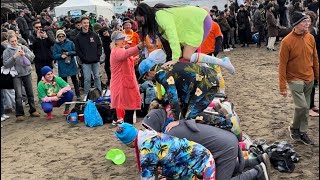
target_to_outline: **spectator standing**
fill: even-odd
[[[85,96],[87,95],[90,89],[91,81],[91,75],[93,72],[94,79],[94,83],[95,87],[101,90],[100,69],[100,57],[102,53],[102,45],[100,40],[97,34],[93,32],[89,29],[90,20],[89,17],[87,17],[83,16],[80,21],[81,23],[81,27],[82,27],[80,32],[75,39],[76,53],[79,57],[81,62],[82,62],[82,66],[84,78],[84,90]]]
[[[13,79],[15,93],[16,109],[16,113],[17,121],[24,121],[24,110],[22,100],[22,85],[24,85],[26,92],[28,100],[29,106],[29,112],[32,117],[38,117],[41,115],[36,111],[36,107],[34,101],[34,100],[31,71],[32,73],[31,63],[35,56],[26,46],[19,46],[17,42],[17,37],[14,35],[10,35],[8,38],[9,42],[9,46],[7,48],[3,53],[4,66],[7,68],[15,67],[13,68],[17,71],[17,75]]]
[[[111,32],[109,28],[107,27],[103,27],[99,32],[100,37],[102,42],[103,49],[105,54],[104,67],[105,71],[107,75],[107,80],[106,85],[109,86],[110,84],[111,77],[110,62],[110,55],[111,51],[110,47],[111,41]]]
[[[307,11],[306,14],[310,17],[311,23],[309,30],[310,34],[312,34],[315,39],[317,52],[319,53],[320,52],[320,46],[319,29],[317,28],[318,26],[316,25],[317,15],[312,11]],[[312,89],[310,102],[310,106],[309,115],[312,117],[319,117],[319,109],[315,104],[315,98],[316,86],[318,86],[319,81],[318,83],[315,79],[314,84],[314,85]],[[318,54],[317,58],[319,63],[319,54]]]
[[[75,22],[75,28],[68,33],[66,34],[68,39],[69,39],[75,43],[76,36],[78,35],[81,30],[81,24],[80,20],[77,19]]]
[[[77,98],[77,100],[80,100],[80,96],[79,83],[77,77],[78,70],[75,57],[76,53],[75,50],[75,46],[73,42],[66,38],[66,33],[62,30],[57,30],[56,35],[57,40],[55,43],[53,47],[53,60],[57,60],[58,66],[58,73],[61,78],[65,81],[68,82],[68,77],[71,77],[72,82],[74,86],[75,91]]]
[[[118,120],[122,118],[124,122],[128,123],[133,124],[133,115],[135,110],[141,109],[141,98],[138,85],[136,78],[134,67],[136,59],[131,56],[138,53],[142,48],[142,44],[136,45],[136,46],[125,49],[125,35],[119,31],[112,32],[111,39],[112,39],[110,60],[111,68],[111,75],[110,90],[112,95],[111,97],[112,105],[111,103],[112,108],[116,108]]]
[[[240,41],[240,43],[243,45],[240,47],[245,47],[245,46],[249,47],[249,43],[250,35],[251,28],[249,18],[250,20],[250,13],[246,10],[244,5],[242,4],[241,3],[237,16],[238,30],[238,34]]]
[[[0,107],[1,109],[1,122],[4,121],[10,117],[11,116],[7,116],[4,111],[4,97],[5,99],[4,95],[5,91],[4,93],[4,89],[1,88],[0,90],[1,94],[0,93],[1,103]],[[2,57],[4,50],[7,48],[3,45],[1,45],[1,58],[0,67],[4,66],[3,65],[3,55]],[[1,126],[2,128],[2,125]]]
[[[18,25],[18,27],[20,31],[21,35],[23,39],[28,40],[29,38],[29,29],[28,24],[25,18],[24,17],[25,14],[23,13],[25,12],[20,10],[18,13],[19,16],[17,17],[16,21]]]
[[[228,40],[229,38],[228,36],[230,32],[231,27],[230,26],[228,23],[227,19],[225,15],[225,12],[223,11],[221,11],[219,16],[217,20],[218,23],[222,32],[223,36],[223,51],[227,52],[231,50],[228,48],[230,48]]]
[[[263,4],[260,4],[258,8],[255,12],[253,18],[253,24],[256,30],[258,31],[259,35],[259,39],[257,45],[258,48],[262,47],[261,46],[261,41],[262,43],[265,37],[264,36],[266,19],[265,17],[265,13],[264,9]]]
[[[125,40],[126,44],[127,45],[129,45],[125,48],[133,47],[137,45],[139,43],[140,39],[138,34],[132,30],[132,27],[131,20],[127,18],[123,20],[123,26],[124,30],[123,32],[126,36]]]
[[[32,16],[28,8],[24,8],[24,17],[27,22],[28,26],[28,29],[29,33],[28,31],[29,36],[32,34],[32,30],[33,30],[32,24],[35,20],[35,17]],[[29,38],[28,36],[28,39],[24,39],[27,41],[28,41]]]
[[[288,127],[291,139],[302,142],[307,145],[313,145],[314,143],[307,134],[310,102],[310,93],[311,95],[314,80],[319,81],[319,65],[317,57],[318,57],[314,37],[308,32],[310,24],[310,21],[307,15],[301,12],[295,11],[292,17],[293,28],[292,32],[281,41],[279,71],[279,84],[280,94],[285,97],[288,95],[287,90],[286,83],[288,83],[293,99],[295,107],[293,120],[291,125]]]
[[[273,5],[269,3],[266,8],[266,18],[268,33],[268,42],[267,49],[269,50],[276,51],[274,47],[275,42],[278,34],[278,30],[277,21],[273,13],[274,7]]]
[[[234,10],[233,11],[231,7],[230,10],[226,12],[228,24],[229,24],[231,29],[230,28],[229,39],[228,41],[230,45],[230,42],[232,46],[230,47],[233,48],[231,49],[236,48],[235,45],[236,41],[235,40],[236,34],[237,24],[235,15]]]
[[[38,20],[33,23],[33,27],[34,31],[33,34],[30,38],[32,43],[32,49],[35,56],[34,62],[37,76],[37,82],[38,82],[42,79],[41,68],[44,66],[48,66],[53,69],[53,61],[51,47],[52,47],[54,43],[54,39],[51,39],[43,29],[41,24]]]

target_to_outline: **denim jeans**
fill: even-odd
[[[30,114],[36,111],[36,107],[35,107],[33,90],[32,83],[32,77],[30,73],[29,75],[18,77],[14,77],[13,80],[15,93],[16,109],[16,116],[23,116],[24,114],[24,110],[22,100],[22,89],[23,85],[24,85],[28,101],[30,109],[29,108],[29,112]]]
[[[91,64],[82,64],[83,73],[84,79],[84,92],[85,96],[87,95],[90,89],[91,85],[91,73],[93,74],[94,78],[94,83],[95,87],[101,90],[101,86],[100,73],[100,64],[98,61],[97,63]]]

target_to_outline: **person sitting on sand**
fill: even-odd
[[[47,113],[47,119],[51,119],[53,118],[52,113],[53,107],[60,107],[63,103],[72,101],[74,94],[69,84],[60,77],[53,75],[53,71],[49,66],[45,66],[41,69],[42,77],[41,81],[39,81],[38,86],[38,92],[39,102],[41,105],[44,112]],[[65,108],[64,115],[68,115],[70,112],[69,107],[70,109],[70,105],[66,105]]]
[[[195,179],[201,174],[205,180],[215,180],[215,163],[210,151],[200,144],[188,140],[184,138],[182,139],[172,136],[166,134],[158,133],[152,130],[138,130],[130,124],[126,123],[121,123],[118,127],[114,135],[121,140],[125,144],[129,147],[135,148],[138,167],[141,172],[141,180],[154,179],[157,174],[157,168],[162,168],[161,174],[167,178],[172,179]]]

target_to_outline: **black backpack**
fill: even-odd
[[[281,141],[283,142],[276,142],[266,149],[265,152],[268,153],[270,160],[270,161],[275,169],[279,170],[281,172],[287,172],[291,173],[294,171],[295,167],[295,163],[299,161],[299,157],[297,153],[294,151],[293,146],[285,141]]]
[[[117,120],[116,111],[115,109],[111,109],[110,106],[110,104],[106,102],[101,102],[103,103],[97,103],[95,104],[98,111],[103,120],[103,124],[110,123],[112,123],[113,120]]]

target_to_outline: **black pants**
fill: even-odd
[[[110,61],[110,53],[108,54],[106,54],[105,63],[104,68],[107,75],[107,80],[106,85],[110,86],[108,85],[110,85],[111,76]]]
[[[258,26],[257,28],[259,35],[259,40],[257,44],[258,45],[260,46],[261,44],[261,42],[263,42],[265,38],[265,32],[263,24],[262,26]]]
[[[229,31],[222,31],[223,37],[223,49],[227,49],[230,48],[228,40],[229,38],[228,39]]]
[[[250,29],[246,29],[248,28],[244,29],[239,29],[239,34],[238,34],[240,41],[241,44],[249,44],[250,34]]]
[[[133,120],[134,110],[125,110],[124,122],[131,124],[133,124]]]
[[[315,107],[316,107],[314,102],[316,101],[314,101],[315,97],[315,87],[313,87],[312,90],[310,98],[310,109],[311,109]]]
[[[71,76],[71,79],[74,86],[76,96],[79,97],[80,97],[80,93],[78,80],[76,75],[72,75],[74,76]],[[69,82],[67,81],[68,77],[61,77],[64,81]]]

